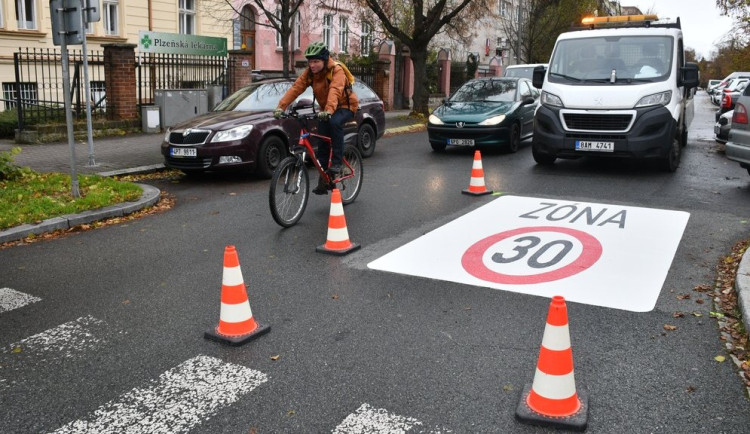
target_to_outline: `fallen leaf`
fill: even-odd
[[[684,313],[679,311],[675,312],[673,314],[674,319],[675,318],[680,318],[684,317]]]
[[[701,292],[709,292],[713,289],[712,288],[711,286],[706,284],[701,284],[703,285],[699,285],[693,288],[694,291]]]
[[[289,415],[287,416],[291,416],[295,415],[295,410],[288,410],[287,414]]]
[[[702,313],[695,311],[694,312],[693,310],[692,315],[696,317],[701,317],[703,316]]]
[[[227,195],[232,196],[236,196],[236,193],[232,192],[231,192]]]
[[[697,304],[704,304],[704,300],[702,299],[697,299],[695,300]]]
[[[273,355],[275,356],[271,356],[270,359],[275,361],[279,359],[280,357],[280,355]]]
[[[21,347],[14,347],[11,352],[17,354],[17,353],[21,353],[22,351]]]
[[[714,357],[714,360],[720,363],[725,361],[725,357],[720,355],[718,355]]]
[[[715,318],[723,318],[724,316],[724,314],[716,312],[710,312],[710,317]]]
[[[505,391],[513,391],[514,389],[512,385],[508,384],[504,385],[503,385],[502,389]]]
[[[688,294],[678,294],[676,297],[677,299],[682,300],[686,299],[690,299],[690,295]]]
[[[332,299],[338,299],[339,297],[339,295],[338,294],[334,294],[332,297]]]
[[[665,330],[672,331],[676,330],[677,328],[677,326],[665,324],[664,326],[663,326]]]

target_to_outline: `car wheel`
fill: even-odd
[[[272,177],[274,170],[275,170],[286,155],[285,150],[286,146],[283,140],[276,136],[269,136],[263,140],[258,150],[256,157],[256,172],[258,176],[267,179]]]
[[[363,124],[359,129],[358,136],[358,146],[362,157],[365,158],[372,156],[375,150],[376,141],[376,137],[375,132],[371,125],[367,124]]]
[[[511,154],[517,152],[519,148],[521,139],[520,138],[520,129],[519,125],[514,123],[511,128],[508,147],[508,150]]]
[[[433,151],[438,152],[444,152],[446,148],[446,146],[445,144],[441,144],[431,143],[431,148],[432,146]]]
[[[665,171],[670,172],[675,172],[679,166],[681,157],[681,151],[682,147],[678,138],[679,137],[675,137],[668,153],[662,160],[662,167]]]
[[[540,165],[548,166],[552,165],[557,158],[549,154],[538,151],[532,144],[532,155],[536,163]]]

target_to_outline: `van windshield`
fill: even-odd
[[[673,41],[671,36],[604,36],[587,38],[559,40],[550,62],[548,79],[552,82],[575,84],[592,84],[609,82],[617,84],[624,84],[665,81],[670,76]]]

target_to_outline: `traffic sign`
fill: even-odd
[[[653,310],[689,217],[689,213],[618,205],[511,196],[503,196],[371,262],[368,267],[373,269],[547,297],[561,295],[570,301],[640,312]]]

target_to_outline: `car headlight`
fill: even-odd
[[[559,97],[553,94],[549,93],[545,91],[542,91],[541,98],[541,103],[547,105],[559,107],[564,107],[563,103]]]
[[[660,105],[664,106],[668,105],[671,100],[672,92],[670,91],[663,92],[645,96],[639,100],[635,107],[644,107],[649,106]]]
[[[431,114],[428,119],[428,122],[435,125],[442,125],[444,124],[440,118],[433,114]]]
[[[164,138],[164,141],[168,143],[169,143],[171,132],[171,128],[167,128]]]
[[[253,125],[243,125],[228,130],[218,131],[211,140],[211,142],[221,142],[239,140],[244,138],[248,136],[252,130]]]
[[[478,125],[483,125],[483,126],[500,124],[505,119],[506,115],[504,114],[502,115],[494,116],[478,123]]]

